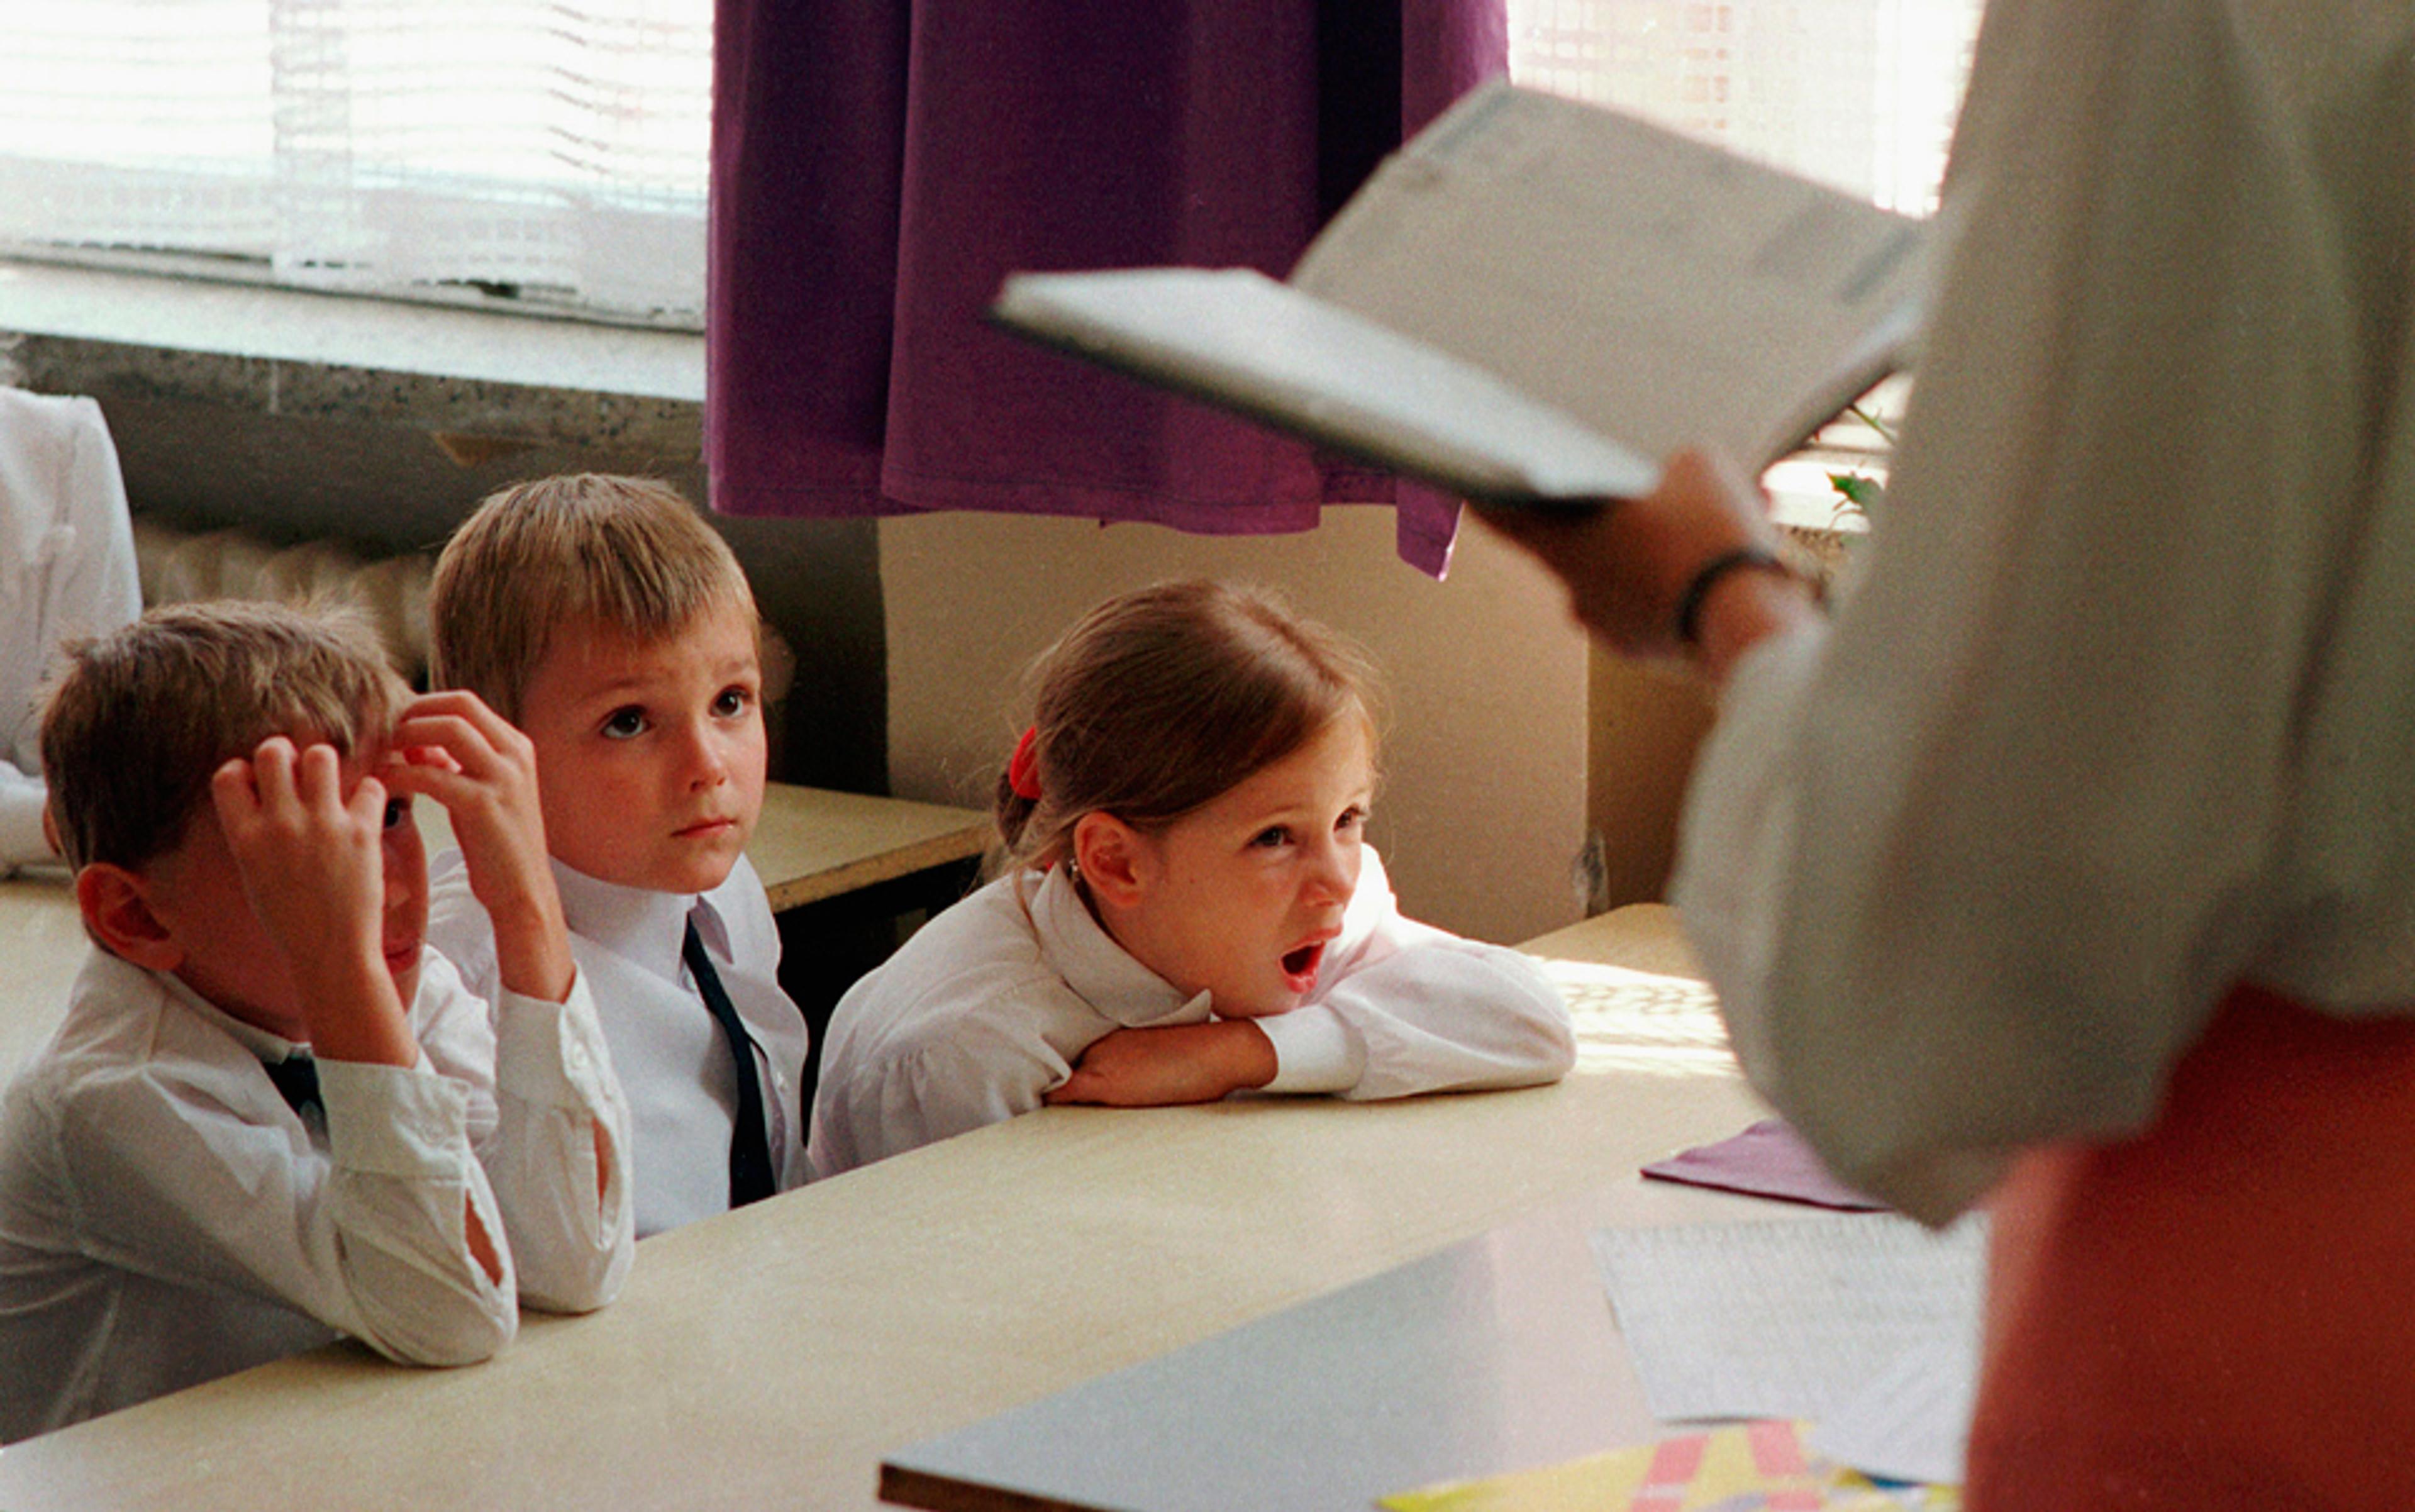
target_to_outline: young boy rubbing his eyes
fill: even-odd
[[[780,943],[762,884],[743,854],[763,802],[766,763],[756,604],[735,556],[684,499],[660,482],[602,475],[565,475],[512,487],[488,499],[443,548],[431,590],[435,680],[473,692],[526,732],[538,771],[545,831],[577,961],[592,992],[633,1111],[638,1233],[655,1233],[802,1183],[805,1175],[802,1079],[808,1040],[803,1016],[776,982]],[[430,938],[477,985],[496,971],[491,921],[455,861],[438,866]]]
[[[633,1253],[626,1110],[552,897],[525,744],[493,713],[462,694],[409,700],[376,652],[334,624],[269,606],[209,604],[163,608],[108,636],[75,647],[42,721],[49,804],[95,951],[78,978],[62,1025],[12,1086],[0,1115],[0,1439],[15,1440],[348,1335],[401,1362],[454,1365],[487,1358],[515,1336],[518,1300],[557,1311],[597,1308],[615,1294]],[[408,809],[415,792],[447,807],[474,888],[500,920],[498,990],[490,1010],[424,941],[428,897],[425,854]]]
[[[999,784],[997,811],[1009,864],[1004,876],[933,921],[841,1001],[832,1020],[815,1111],[812,1166],[824,1176],[1056,1101],[1146,1105],[1211,1100],[1248,1088],[1372,1099],[1550,1083],[1574,1063],[1573,1030],[1554,987],[1533,959],[1402,918],[1364,828],[1376,781],[1371,674],[1353,649],[1256,592],[1192,580],[1131,593],[1098,606],[1039,660],[1037,716]]]

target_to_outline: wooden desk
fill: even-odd
[[[762,879],[775,913],[884,884],[979,861],[991,835],[991,818],[979,811],[774,783],[767,785],[764,807],[746,851]],[[412,808],[432,857],[455,844],[444,809],[431,801],[419,801]]]
[[[1581,1029],[1580,1069],[1552,1088],[1368,1105],[1286,1099],[1149,1111],[1048,1109],[645,1241],[623,1297],[592,1319],[526,1319],[518,1344],[490,1364],[458,1371],[404,1370],[344,1346],[274,1364],[0,1452],[0,1507],[244,1508],[320,1501],[357,1506],[596,1505],[626,1509],[728,1505],[862,1508],[874,1505],[878,1461],[891,1451],[1160,1355],[1426,1254],[1573,1193],[1592,1192],[1675,1148],[1732,1133],[1760,1113],[1734,1072],[1698,984],[1604,971],[1585,962],[1668,958],[1674,929],[1666,909],[1622,910],[1556,939]],[[1640,1199],[1690,1213],[1751,1210],[1749,1200],[1672,1190]]]
[[[1590,1246],[1594,1230],[1726,1220],[1772,1220],[1817,1216],[1817,1210],[1710,1194],[1629,1177],[1545,1205],[1469,1240],[1189,1346],[884,1457],[883,1498],[937,1512],[1078,1512],[1094,1507],[1127,1512],[1368,1512],[1376,1497],[1435,1484],[1550,1466],[1658,1438],[1672,1430],[1655,1418],[1618,1328]]]

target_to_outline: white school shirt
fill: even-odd
[[[615,1176],[598,1202],[593,1129],[626,1149],[626,1119],[592,1010],[579,986],[562,1006],[510,996],[490,1014],[439,955],[425,950],[410,1020],[423,1055],[416,1068],[318,1061],[324,1119],[291,1109],[262,1068],[295,1047],[212,1007],[178,981],[95,950],[79,975],[62,1025],[0,1104],[0,1441],[14,1441],[350,1335],[396,1360],[442,1366],[488,1358],[515,1337],[518,1295],[537,1307],[584,1311],[610,1299],[635,1248],[626,1180]],[[494,1243],[504,1275],[492,1281],[466,1243],[465,1199]]]
[[[1739,662],[1690,793],[1676,893],[1751,1077],[1852,1184],[1938,1219],[1974,1199],[2018,1146],[2138,1130],[2155,1112],[2167,1073],[2230,985],[2250,978],[2343,1017],[2415,1014],[2415,7],[2343,0],[1995,0],[1988,9],[1948,182],[1949,246],[1892,485],[1834,624],[1772,639]]]
[[[133,621],[142,606],[127,498],[114,449],[98,405],[89,398],[51,397],[0,385],[0,876],[23,863],[52,859],[40,826],[46,790],[38,766],[38,696],[61,642],[105,633]]]
[[[1116,1029],[1202,1023],[1213,1016],[1209,994],[1186,995],[1127,953],[1098,922],[1061,867],[1003,876],[934,919],[842,998],[830,1025],[814,1111],[811,1164],[817,1179],[1038,1108],[1089,1044]],[[1564,1002],[1538,962],[1515,951],[1462,938],[1401,916],[1376,851],[1365,848],[1358,887],[1309,996],[1291,1012],[1253,1020],[1275,1046],[1279,1070],[1265,1093],[1328,1093],[1358,1100],[1536,1085],[1557,1080],[1574,1064],[1574,1036]]]
[[[682,954],[685,927],[691,916],[741,1020],[753,1040],[775,1186],[785,1191],[804,1182],[802,1074],[809,1036],[802,1012],[778,984],[779,935],[759,876],[742,855],[721,885],[700,895],[670,893],[607,883],[553,861],[576,962],[591,992],[632,1113],[638,1232],[641,1237],[727,1210],[736,1092],[733,1061],[726,1040],[689,975]],[[447,852],[432,868],[429,941],[453,960],[473,988],[493,988],[498,976],[490,921],[471,892],[458,850]]]

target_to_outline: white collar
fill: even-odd
[[[232,1015],[210,1002],[170,971],[147,971],[148,975],[159,983],[171,998],[232,1037],[243,1048],[265,1064],[280,1063],[297,1053],[309,1054],[308,1042],[292,1041]]]
[[[692,917],[706,946],[724,959],[733,958],[727,926],[711,895],[659,891],[607,882],[575,870],[557,859],[552,861],[567,926],[572,934],[600,942],[636,965],[674,983],[682,981],[685,928]]]
[[[1126,951],[1100,923],[1061,864],[1042,874],[1025,873],[1017,886],[1046,958],[1072,990],[1103,1016],[1126,1027],[1156,1025],[1178,1018],[1192,1022],[1206,1017],[1212,1005],[1206,991],[1188,996]]]

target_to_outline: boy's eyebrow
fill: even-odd
[[[598,699],[646,687],[660,680],[661,675],[653,672],[632,672],[598,681],[584,691],[584,698]],[[717,677],[728,678],[751,670],[759,670],[759,658],[752,655],[728,658],[712,668]]]

